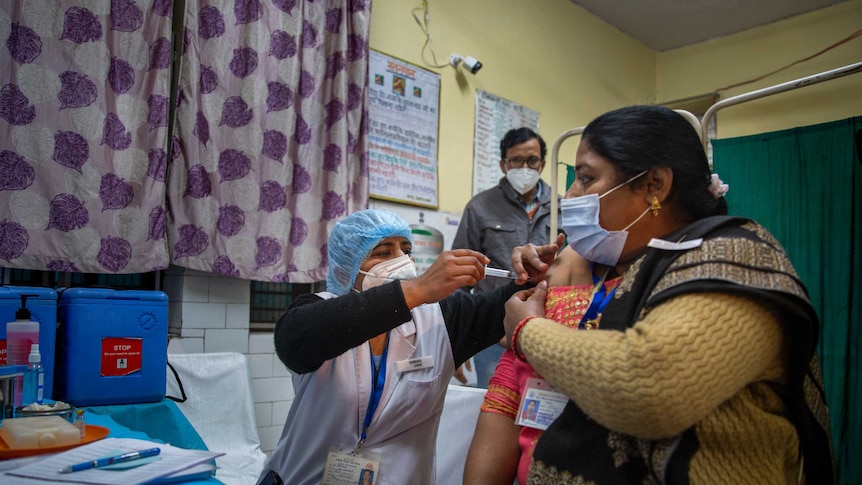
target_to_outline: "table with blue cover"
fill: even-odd
[[[109,437],[126,438],[134,438],[169,444],[181,448],[189,449],[208,450],[201,437],[173,401],[165,399],[158,402],[137,404],[94,406],[84,407],[86,423],[105,427],[110,430]],[[222,484],[215,477],[203,480],[189,480],[180,483],[192,485],[211,485]]]
[[[108,437],[117,438],[133,438],[161,443],[187,449],[207,450],[207,446],[194,428],[173,401],[165,399],[152,403],[85,407],[85,420],[88,425],[100,426],[109,429]],[[204,479],[186,480],[178,483],[186,485],[219,485],[223,483],[214,477]],[[5,463],[0,463],[0,470],[8,469],[11,462],[18,460],[29,462],[41,455],[31,457],[10,459]],[[0,483],[12,478],[0,476]],[[23,482],[30,481],[14,478]]]

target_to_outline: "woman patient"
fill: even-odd
[[[518,482],[525,484],[533,450],[543,430],[556,416],[568,398],[560,395],[557,399],[539,373],[527,362],[516,357],[513,351],[507,349],[500,359],[485,396],[465,466],[464,485],[494,484],[511,485],[517,476]],[[605,281],[592,273],[590,263],[574,251],[570,246],[566,246],[554,261],[546,276],[549,286],[548,296],[545,302],[545,316],[567,327],[590,329],[589,318],[585,319],[595,292],[600,294],[599,305],[603,295],[610,297],[620,278]],[[535,407],[533,416],[519,415],[517,410]],[[564,245],[564,236],[559,236],[558,245]],[[542,396],[537,407],[535,396]]]

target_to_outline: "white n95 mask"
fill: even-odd
[[[399,257],[381,262],[370,268],[368,272],[360,270],[358,271],[365,276],[362,282],[362,290],[364,291],[381,285],[389,281],[413,279],[417,278],[417,273],[415,264],[408,254]]]
[[[537,185],[540,175],[538,171],[530,168],[516,168],[514,169],[509,169],[506,173],[506,178],[518,194],[523,195],[533,189]]]

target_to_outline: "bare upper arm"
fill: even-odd
[[[546,273],[545,278],[548,283],[549,287],[560,286],[571,286],[592,283],[590,267],[590,262],[573,250],[570,246],[565,246],[556,257]]]

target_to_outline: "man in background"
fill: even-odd
[[[497,185],[474,196],[466,205],[452,245],[452,249],[467,248],[482,252],[491,260],[490,267],[512,270],[511,255],[513,247],[530,243],[538,245],[548,244],[551,219],[550,209],[552,188],[539,178],[545,165],[546,147],[544,140],[530,128],[523,127],[507,131],[500,143],[501,159],[499,163],[503,176]],[[473,356],[477,379],[477,387],[486,388],[504,349],[501,345],[494,345]],[[470,290],[476,292],[485,292],[508,283],[508,278],[487,277]]]

